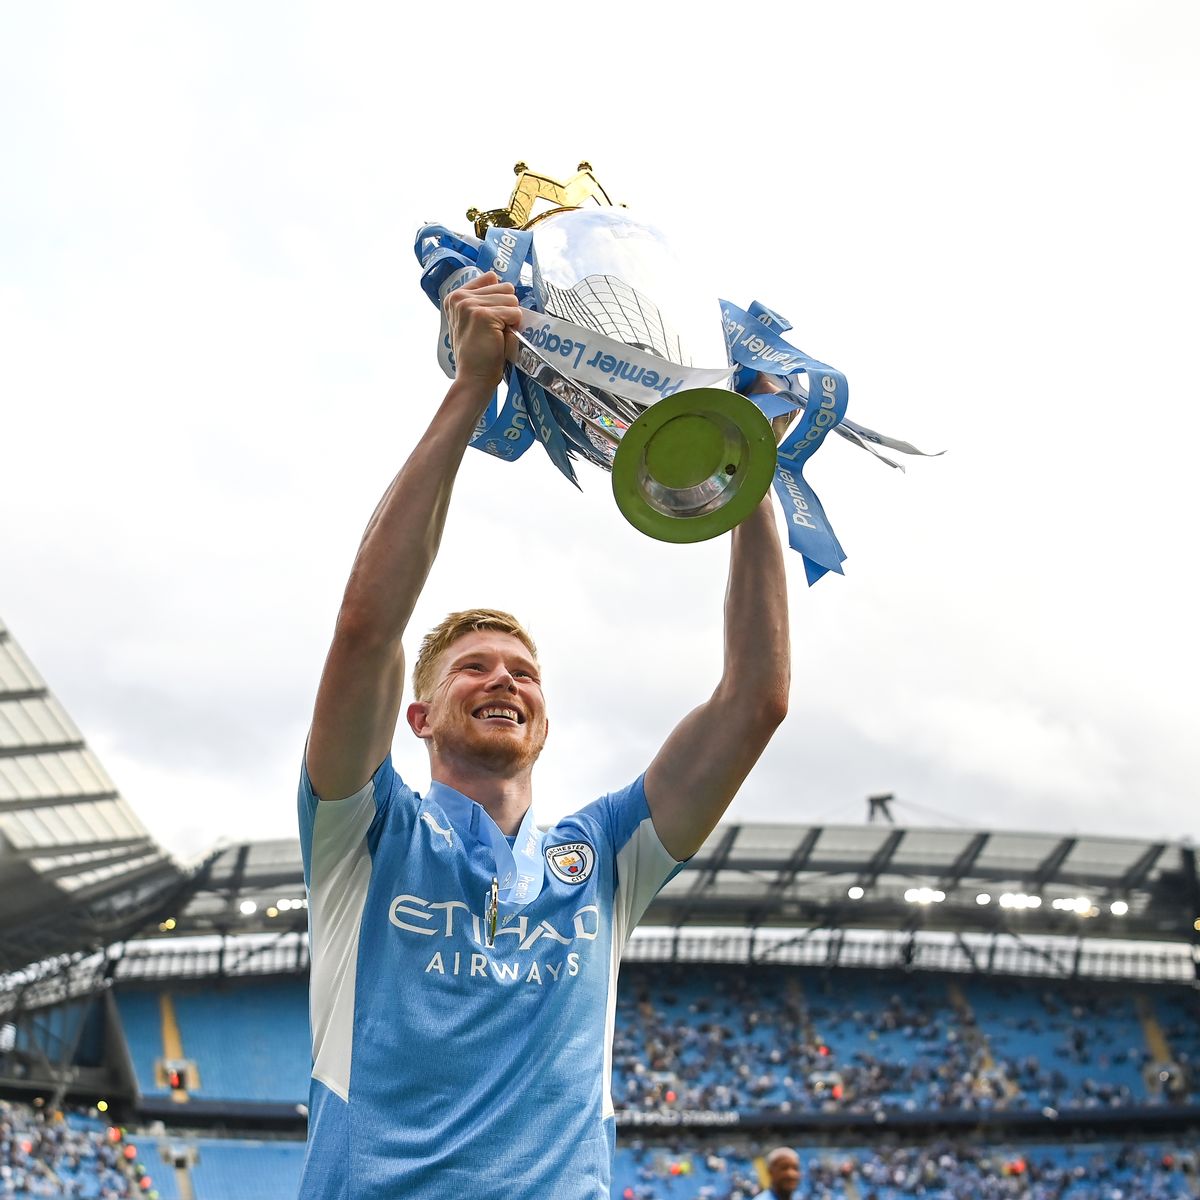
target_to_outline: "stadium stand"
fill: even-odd
[[[1197,1194],[1198,1153],[1195,1141],[1100,1142],[1071,1144],[994,1142],[933,1138],[916,1145],[797,1147],[803,1170],[798,1196],[823,1200],[900,1200],[910,1197],[944,1200],[1019,1198],[1030,1200],[1183,1200]],[[11,1200],[70,1196],[79,1200],[126,1200],[137,1195],[152,1200],[291,1200],[296,1194],[304,1148],[299,1142],[175,1137],[112,1141],[112,1128],[74,1116],[59,1121],[24,1106],[0,1102],[0,1197]],[[707,1140],[686,1136],[669,1145],[633,1138],[616,1153],[612,1194],[614,1200],[747,1200],[761,1188],[765,1142]],[[127,1145],[136,1151],[130,1159],[122,1152]],[[492,1195],[481,1179],[481,1195]]]
[[[629,945],[617,1002],[612,1078],[619,1133],[613,1196],[622,1200],[745,1200],[763,1185],[763,1150],[795,1144],[805,1171],[798,1197],[863,1200],[1019,1197],[1034,1200],[1189,1200],[1200,1195],[1196,1166],[1200,1099],[1200,875],[1191,843],[984,830],[730,824],[719,828],[650,906],[647,931]],[[5,627],[0,623],[0,1096],[0,1200],[64,1197],[105,1200],[293,1200],[302,1160],[308,1071],[306,902],[296,839],[222,846],[186,869],[156,846]]]
[[[32,1200],[36,1197],[76,1197],[80,1200],[120,1200],[142,1194],[151,1189],[140,1189],[126,1169],[126,1163],[119,1149],[100,1129],[78,1127],[64,1120],[48,1118],[44,1113],[22,1106],[0,1101],[0,1196],[7,1200]]]
[[[767,967],[741,972],[717,964],[675,965],[632,963],[622,973],[615,1023],[613,1093],[617,1109],[759,1113],[984,1111],[1113,1108],[1186,1102],[1196,1097],[1190,1066],[1197,1018],[1195,993],[1161,984],[1149,998],[1164,1014],[1162,1039],[1178,1087],[1170,1091],[1156,1078],[1155,1059],[1136,1009],[1146,992],[1118,984],[1080,989],[1025,980],[958,980],[933,974]],[[163,1062],[181,1058],[195,1067],[195,1081],[177,1101],[223,1101],[246,1106],[304,1104],[307,1094],[308,1019],[304,982],[298,979],[228,981],[218,988],[117,989],[117,1009],[142,1097],[167,1097]],[[166,1032],[168,1009],[174,1011],[175,1046]]]
[[[298,1189],[304,1150],[303,1145],[283,1142],[220,1141],[212,1139],[200,1139],[195,1142],[196,1162],[191,1169],[191,1180],[197,1200],[263,1200],[267,1197],[282,1196],[294,1198]]]
[[[1163,1143],[1072,1145],[975,1145],[938,1140],[919,1147],[823,1149],[817,1152],[798,1147],[803,1177],[796,1196],[824,1200],[896,1200],[916,1196],[940,1200],[987,1200],[1010,1197],[1034,1200],[1182,1200],[1195,1194],[1196,1149]],[[640,1145],[617,1152],[613,1200],[748,1200],[761,1188],[760,1164],[743,1149],[728,1147],[666,1149]]]
[[[145,1097],[167,1097],[172,1091],[164,1076],[163,1063],[180,1060],[195,1065],[195,1079],[184,1088],[191,1098],[253,1103],[297,1104],[306,1101],[308,1085],[308,1017],[306,989],[294,980],[275,982],[232,983],[220,988],[173,988],[169,991],[134,989],[117,991],[117,1005],[140,1092]]]
[[[1123,1107],[1194,1100],[1196,1085],[1190,1074],[1197,1018],[1195,992],[1163,986],[1149,992],[1118,984],[1083,988],[1014,979],[971,980],[964,986],[954,977],[867,971],[822,971],[769,967],[739,973],[714,966],[656,967],[634,964],[623,972],[614,1045],[614,1099],[618,1107],[653,1108],[666,1102],[690,1109],[874,1112],[881,1109],[918,1111]],[[1169,1094],[1148,1069],[1155,1060],[1136,1001],[1147,997],[1167,1015],[1166,1060],[1177,1068],[1175,1092]]]

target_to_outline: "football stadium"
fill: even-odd
[[[893,822],[888,796],[872,797],[861,825],[723,824],[659,895],[625,953],[613,1037],[611,1086],[619,1132],[612,1195],[623,1200],[739,1200],[767,1185],[766,1153],[793,1146],[801,1162],[800,1196],[879,1200],[903,1197],[1049,1196],[1067,1200],[1164,1200],[1200,1194],[1200,880],[1191,843],[979,829],[901,827]],[[195,863],[179,863],[154,842],[7,626],[0,629],[0,1198],[143,1196],[163,1200],[291,1200],[303,1162],[310,1060],[305,889],[299,844],[294,838],[219,846]],[[431,924],[427,972],[465,971],[466,932]],[[531,944],[503,981],[511,987],[553,987],[557,979]]]

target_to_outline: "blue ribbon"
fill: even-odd
[[[439,806],[461,836],[468,831],[492,851],[501,909],[508,915],[514,915],[538,897],[543,886],[545,867],[541,849],[544,834],[534,824],[532,806],[526,812],[512,846],[485,809],[458,791],[437,781],[432,781],[425,799]]]
[[[520,283],[521,269],[531,256],[533,236],[529,231],[490,227],[483,241],[454,233],[442,225],[429,225],[419,230],[413,250],[423,268],[421,287],[440,311],[444,297],[441,290],[454,273],[468,266],[480,272],[495,271],[502,282],[512,283],[524,308],[537,305],[533,289]],[[506,367],[507,393],[503,407],[493,395],[470,440],[471,447],[510,461],[519,458],[535,440],[540,441],[554,465],[578,488],[570,450],[547,394],[510,365]]]
[[[515,461],[534,443],[535,435],[520,386],[511,376],[508,381],[506,400],[502,407],[498,405],[495,394],[477,425],[469,444],[479,450],[507,461]]]
[[[465,266],[476,266],[481,242],[477,239],[458,234],[440,225],[428,225],[419,230],[414,245],[414,252],[423,269],[423,273],[420,281],[422,289],[434,305],[440,309],[442,300],[440,290],[443,283],[456,270]]]
[[[511,372],[518,383],[529,415],[534,436],[541,442],[551,460],[571,483],[579,487],[563,432],[556,419],[547,394],[540,386],[519,370]]]
[[[803,468],[847,411],[848,387],[844,374],[799,350],[779,336],[775,329],[791,329],[787,320],[755,301],[748,312],[725,300],[720,301],[729,357],[742,368],[740,387],[749,387],[755,372],[784,378],[792,388],[799,388],[802,374],[807,380],[807,397],[791,390],[749,396],[770,417],[803,406],[802,418],[778,448],[774,488],[788,522],[789,544],[802,555],[809,586],[831,570],[840,574],[846,556],[830,525],[818,497],[803,476]]]
[[[819,500],[803,476],[804,467],[845,415],[849,391],[844,374],[797,349],[779,335],[792,329],[786,318],[756,301],[746,310],[721,300],[723,324],[730,361],[738,367],[733,386],[745,395],[758,373],[783,379],[789,385],[784,392],[750,396],[769,418],[802,408],[801,420],[778,448],[774,488],[788,520],[789,544],[802,555],[809,585],[831,570],[840,574],[845,556]],[[572,457],[596,458],[570,414],[569,408],[511,365],[506,370],[509,391],[502,407],[494,396],[476,428],[470,445],[508,461],[519,457],[535,439],[541,443],[554,465],[578,488]],[[422,288],[439,309],[444,298],[441,289],[463,267],[495,271],[502,281],[513,283],[522,307],[540,310],[534,289],[521,282],[521,272],[527,261],[536,269],[532,232],[491,227],[482,241],[432,224],[419,231],[414,249],[423,269]]]
[[[502,282],[519,285],[521,269],[531,252],[533,235],[530,231],[493,227],[488,229],[486,238],[477,258],[477,265],[481,271],[494,271]]]

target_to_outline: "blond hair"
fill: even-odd
[[[428,701],[432,694],[438,661],[444,651],[465,634],[483,631],[496,631],[514,636],[524,644],[536,661],[538,656],[536,647],[530,635],[515,617],[503,611],[481,608],[475,608],[450,614],[423,638],[413,670],[413,690],[418,701]]]

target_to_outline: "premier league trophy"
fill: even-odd
[[[802,469],[831,429],[894,466],[876,447],[918,455],[916,448],[847,421],[845,376],[782,341],[788,322],[756,302],[746,312],[706,289],[658,230],[613,205],[586,162],[564,183],[516,164],[517,181],[506,209],[468,210],[473,236],[430,224],[419,231],[415,250],[423,269],[422,288],[439,309],[453,290],[488,269],[514,285],[524,313],[506,375],[508,391],[503,405],[494,397],[475,430],[471,445],[497,457],[514,459],[539,440],[558,469],[576,483],[573,461],[581,457],[611,472],[616,505],[635,527],[662,541],[693,542],[724,534],[754,510],[773,483],[788,520],[790,542],[803,556],[810,584],[830,570],[840,572],[844,554]],[[448,375],[454,375],[453,348],[443,312],[438,359]],[[772,378],[778,390],[745,395],[762,374]],[[774,428],[784,428],[800,415],[777,448]]]

